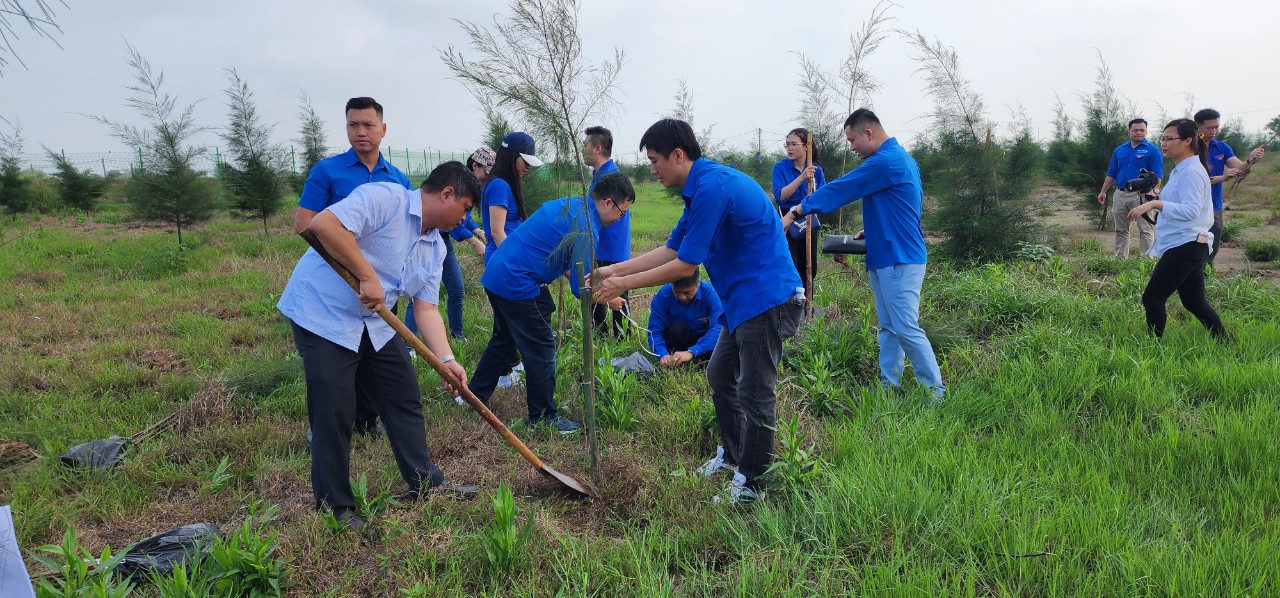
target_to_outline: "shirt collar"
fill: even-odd
[[[363,166],[363,165],[353,146],[343,155],[347,156],[349,165],[354,166],[358,165]],[[389,164],[379,150],[379,159],[373,170],[389,170]]]
[[[682,188],[681,195],[687,201],[692,200],[692,194],[698,183],[700,178],[709,170],[711,162],[705,158],[700,158],[694,161],[686,178],[685,184]]]
[[[607,170],[607,168],[610,164],[614,164],[614,162],[611,158],[604,163],[601,164],[600,167],[593,169],[593,173],[599,173]]]
[[[415,189],[405,191],[405,196],[408,202],[408,209],[409,215],[416,219],[417,225],[417,229],[420,235],[426,235],[429,231],[423,232],[422,227],[423,211],[420,190],[415,188]]]

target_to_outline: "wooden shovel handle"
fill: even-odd
[[[542,461],[497,418],[426,346],[405,324],[384,305],[377,313],[406,342],[445,380],[457,391],[472,408],[476,410],[487,423],[502,435],[507,442],[523,457],[536,468],[540,470],[544,468]],[[359,289],[359,281],[348,269],[329,254],[311,229],[307,228],[298,234],[358,293]]]

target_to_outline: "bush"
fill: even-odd
[[[1221,237],[1220,241],[1223,243],[1227,243],[1235,241],[1243,231],[1247,228],[1245,224],[1237,221],[1226,222],[1221,232]]]
[[[56,189],[61,199],[62,204],[70,208],[91,212],[96,209],[98,201],[106,191],[111,179],[94,174],[91,170],[79,170],[62,155],[46,149],[47,155],[55,162],[57,170],[53,176],[56,180]]]
[[[1244,252],[1247,259],[1252,262],[1272,262],[1280,258],[1280,242],[1268,240],[1246,240],[1244,243]]]

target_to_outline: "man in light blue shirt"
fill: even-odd
[[[1097,197],[1099,204],[1105,204],[1106,193],[1114,183],[1117,187],[1113,200],[1113,218],[1115,230],[1115,256],[1123,258],[1127,257],[1130,241],[1130,229],[1131,221],[1128,217],[1129,212],[1141,204],[1142,200],[1140,193],[1123,190],[1127,183],[1139,176],[1141,170],[1145,169],[1155,174],[1158,186],[1163,176],[1163,156],[1158,146],[1146,141],[1147,121],[1136,117],[1128,123],[1128,133],[1130,140],[1114,149],[1102,188]],[[1154,237],[1154,225],[1144,219],[1136,221],[1140,239],[1139,245],[1140,255],[1146,256],[1152,245]]]
[[[920,295],[926,268],[927,254],[921,223],[923,192],[918,165],[894,138],[888,136],[876,115],[865,107],[852,113],[843,126],[851,147],[864,161],[859,167],[821,188],[785,215],[782,222],[787,225],[808,213],[827,213],[861,198],[865,230],[857,234],[866,238],[866,263],[879,321],[879,361],[881,381],[886,387],[899,388],[906,357],[910,358],[918,381],[929,389],[939,402],[946,391],[931,343],[918,323]]]
[[[406,189],[412,189],[411,183],[406,175],[383,157],[378,149],[386,131],[383,106],[371,97],[358,97],[349,99],[345,108],[347,136],[351,147],[347,152],[321,160],[314,165],[305,182],[294,219],[294,231],[300,232],[308,227],[316,214],[346,198],[358,186],[373,182],[391,182],[399,184]],[[364,388],[358,388],[354,428],[357,434],[380,435],[377,414]],[[308,443],[312,439],[309,430]]]
[[[358,294],[311,248],[297,264],[277,306],[290,319],[296,346],[303,361],[307,390],[308,417],[312,428],[312,486],[317,510],[327,508],[354,529],[362,528],[349,482],[350,445],[357,387],[367,388],[378,412],[384,416],[388,439],[412,499],[431,489],[451,489],[427,452],[417,376],[403,343],[392,341],[396,332],[374,312],[404,296],[415,298],[413,309],[427,345],[465,385],[466,373],[453,357],[436,302],[445,250],[440,234],[461,222],[480,194],[477,180],[460,162],[446,162],[432,171],[419,190],[408,190],[397,183],[370,183],[356,188],[347,198],[314,216],[309,227],[331,255],[361,281]]]
[[[573,295],[579,296],[579,282],[589,270],[588,256],[598,241],[600,228],[613,225],[627,212],[634,200],[634,190],[625,175],[615,173],[603,176],[593,190],[590,201],[572,197],[549,201],[537,210],[499,246],[492,256],[481,279],[494,313],[493,334],[476,368],[471,388],[478,398],[487,402],[498,383],[498,379],[522,358],[526,368],[526,399],[530,423],[548,425],[564,435],[580,430],[580,425],[559,415],[554,397],[556,365],[556,343],[552,320],[555,305],[546,286],[568,272]]]
[[[657,292],[651,302],[648,326],[650,348],[664,366],[674,368],[691,361],[708,358],[715,347],[722,327],[723,306],[711,283],[700,280],[699,273],[690,276],[665,285]]]
[[[707,370],[723,448],[699,470],[706,475],[736,469],[732,481],[715,500],[733,503],[754,502],[774,453],[777,370],[784,340],[797,332],[805,303],[801,278],[791,260],[776,208],[760,186],[747,175],[702,157],[701,149],[689,123],[675,119],[663,119],[648,128],[639,145],[650,161],[650,170],[664,186],[679,188],[686,208],[665,245],[619,264],[598,268],[597,301],[614,299],[629,289],[657,286],[695,274],[702,263],[723,303],[722,329]]]
[[[583,145],[584,160],[594,170],[590,187],[592,190],[602,176],[621,171],[611,157],[613,141],[612,133],[606,127],[594,126],[586,129]],[[617,222],[600,230],[598,247],[595,257],[595,267],[606,266],[629,259],[631,239],[630,230],[630,216],[628,212]],[[627,328],[628,309],[625,302],[629,295],[623,294],[623,308],[613,312],[612,323],[612,333],[615,338],[621,338]],[[593,322],[598,331],[605,332],[604,325],[610,311],[607,305],[598,304],[593,307]]]

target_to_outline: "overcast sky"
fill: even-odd
[[[506,1],[383,0],[375,2],[226,0],[207,2],[163,0],[106,1],[66,0],[69,9],[56,4],[62,50],[25,30],[15,46],[28,68],[10,64],[0,81],[0,116],[22,121],[27,153],[37,153],[41,144],[73,153],[124,149],[105,129],[80,114],[97,114],[137,124],[139,120],[122,102],[132,75],[124,62],[126,38],[165,73],[167,89],[185,102],[201,100],[196,116],[203,125],[219,127],[226,123],[224,68],[234,67],[249,84],[267,121],[277,123],[276,138],[286,142],[298,136],[297,97],[305,90],[326,122],[329,146],[346,146],[342,107],[349,96],[371,95],[386,106],[387,146],[467,151],[479,143],[483,121],[472,97],[446,72],[437,51],[453,43],[467,49],[455,19],[484,23],[509,12]],[[920,32],[956,48],[965,74],[985,100],[990,118],[1007,123],[1012,106],[1025,105],[1041,139],[1051,136],[1055,92],[1079,116],[1079,94],[1092,89],[1100,51],[1114,73],[1118,88],[1152,121],[1159,117],[1159,102],[1170,116],[1186,116],[1187,94],[1193,94],[1196,108],[1210,106],[1256,130],[1280,112],[1280,31],[1280,1],[1254,1],[1220,4],[1198,0],[1135,1],[1087,0],[1051,3],[1003,0],[961,4],[950,0],[898,0],[891,27]],[[615,46],[627,52],[616,111],[608,124],[615,134],[615,153],[634,158],[639,135],[660,115],[671,110],[677,78],[689,80],[698,129],[713,123],[715,137],[745,148],[762,128],[765,143],[780,147],[783,133],[792,127],[799,102],[796,52],[805,52],[832,70],[847,52],[849,36],[868,18],[874,2],[862,0],[763,1],[649,0],[626,2],[583,0],[579,24],[589,59],[609,56]],[[928,126],[931,104],[905,41],[892,33],[868,64],[882,85],[871,101],[889,131],[907,142]]]

